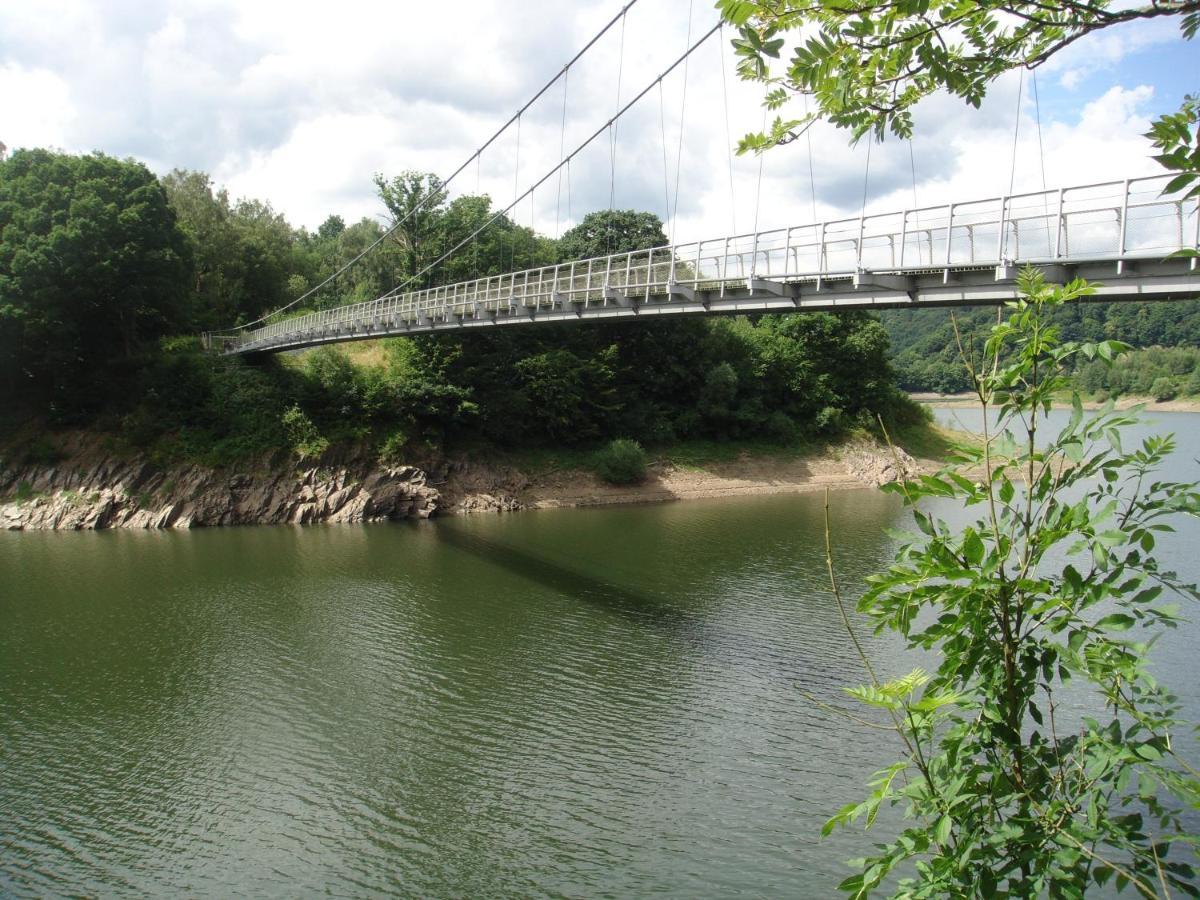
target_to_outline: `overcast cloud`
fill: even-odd
[[[336,4],[272,0],[104,0],[41,0],[0,6],[0,138],[11,147],[45,146],[137,157],[160,173],[176,167],[205,170],[235,195],[266,199],[295,223],[314,228],[331,212],[351,219],[382,214],[371,179],[411,168],[449,174],[619,9],[621,0],[576,4],[539,0],[479,0],[454,6],[346,0]],[[714,37],[688,62],[685,106],[682,67],[647,96],[617,128],[615,176],[605,137],[571,164],[570,179],[553,177],[514,213],[518,220],[550,235],[609,203],[610,183],[618,206],[651,209],[666,218],[679,184],[675,232],[681,241],[754,226],[770,227],[859,212],[865,191],[869,210],[979,197],[1042,186],[1042,157],[1029,78],[1017,123],[1018,75],[998,82],[978,112],[946,97],[932,98],[920,109],[914,146],[894,141],[872,147],[868,174],[865,145],[850,149],[845,134],[820,126],[806,139],[767,154],[759,193],[757,159],[734,159],[732,197],[721,66],[726,65],[731,135],[761,126],[759,90],[732,77],[729,49]],[[1195,71],[1195,47],[1185,44],[1171,21],[1129,26],[1081,41],[1038,75],[1045,178],[1050,187],[1157,172],[1142,134],[1153,115],[1178,103],[1180,71]],[[654,79],[686,46],[689,8],[685,0],[639,0],[622,29],[616,28],[569,74],[565,130],[562,84],[551,89],[521,121],[519,160],[515,127],[456,182],[454,193],[485,191],[503,206],[540,176],[616,110],[619,74],[622,103]],[[699,36],[717,21],[710,0],[692,6],[692,36]],[[1018,125],[1016,168],[1012,167],[1014,123]]]

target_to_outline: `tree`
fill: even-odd
[[[433,174],[407,170],[389,180],[377,173],[374,179],[380,198],[388,209],[394,231],[391,239],[401,249],[401,274],[404,278],[411,278],[436,259],[435,249],[438,245],[439,227],[447,194],[439,177]]]
[[[579,224],[563,234],[559,241],[559,261],[568,261],[636,251],[665,246],[668,242],[659,216],[649,212],[631,210],[603,210],[587,214]]]
[[[1046,416],[1076,359],[1110,361],[1123,345],[1063,343],[1045,311],[1092,292],[1082,281],[1050,289],[1033,269],[1021,276],[1022,298],[989,336],[985,367],[971,371],[987,425],[981,445],[960,448],[956,462],[937,474],[890,487],[911,507],[919,532],[903,546],[887,572],[872,577],[858,607],[880,630],[891,630],[938,660],[937,670],[882,682],[862,654],[872,682],[849,693],[886,715],[904,747],[902,759],[878,773],[864,802],[848,804],[829,821],[825,832],[864,817],[869,827],[882,805],[905,806],[906,821],[897,837],[854,865],[860,870],[841,885],[855,897],[865,897],[900,867],[899,897],[1078,897],[1113,880],[1118,890],[1131,884],[1141,896],[1199,893],[1186,849],[1194,840],[1171,795],[1193,807],[1200,803],[1200,780],[1178,744],[1191,727],[1179,719],[1179,702],[1146,669],[1154,631],[1175,626],[1177,613],[1162,601],[1172,595],[1200,600],[1200,591],[1159,567],[1153,550],[1175,514],[1200,514],[1198,486],[1157,481],[1152,472],[1174,446],[1171,437],[1148,437],[1140,447],[1124,447],[1120,430],[1135,419],[1110,407],[1087,418],[1076,394],[1069,423],[1046,440]],[[983,512],[970,524],[952,526],[917,507],[929,497],[951,498]],[[1072,680],[1084,684],[1082,714],[1061,699]]]
[[[887,131],[904,138],[912,134],[912,108],[924,97],[943,89],[977,108],[991,83],[1004,72],[1020,67],[1034,69],[1085,35],[1135,20],[1176,15],[1184,38],[1191,39],[1200,29],[1200,2],[1192,0],[1155,0],[1147,5],[1129,6],[1098,0],[1051,3],[1040,0],[899,0],[847,0],[833,4],[808,0],[719,0],[718,6],[726,20],[738,27],[740,35],[734,42],[740,77],[767,84],[766,106],[779,111],[795,93],[814,97],[818,109],[801,119],[776,118],[768,131],[743,138],[739,150],[760,150],[792,140],[810,121],[822,117],[851,131],[855,140],[870,132],[881,140]],[[785,44],[784,34],[806,30],[781,73],[772,68]]]
[[[254,318],[295,298],[293,276],[300,275],[307,285],[312,275],[291,225],[266,202],[246,198],[233,203],[224,189],[214,190],[210,177],[204,172],[175,170],[163,178],[163,186],[190,245],[195,264],[189,305],[192,317],[191,326],[200,329],[223,328]]]
[[[10,397],[27,396],[30,391],[62,408],[76,409],[94,404],[106,371],[118,360],[131,358],[146,342],[182,324],[191,259],[188,248],[161,184],[143,164],[102,155],[74,156],[42,150],[21,150],[0,164],[0,356]]]

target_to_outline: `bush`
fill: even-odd
[[[328,449],[329,443],[319,432],[309,417],[298,406],[294,405],[283,413],[281,420],[293,450],[302,458],[318,457]]]
[[[647,473],[647,459],[644,449],[635,441],[624,439],[615,439],[595,455],[594,466],[599,477],[606,482],[615,485],[631,485],[644,481]]]
[[[1198,367],[1192,373],[1184,388],[1184,392],[1190,396],[1200,395],[1200,367]]]
[[[1174,399],[1177,395],[1178,391],[1176,386],[1172,380],[1164,376],[1156,379],[1153,383],[1150,389],[1151,395],[1156,402],[1164,402]]]
[[[785,442],[791,442],[799,438],[800,430],[796,422],[785,413],[779,410],[775,410],[767,417],[765,428],[767,435],[774,440]]]
[[[395,429],[379,444],[378,459],[380,463],[393,465],[403,462],[405,450],[409,442],[408,435],[401,429]]]

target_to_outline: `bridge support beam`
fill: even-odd
[[[883,290],[906,294],[911,298],[915,289],[915,282],[912,277],[886,273],[871,272],[864,270],[859,270],[853,274],[852,282],[854,290]]]
[[[552,305],[564,311],[573,311],[578,315],[582,313],[583,302],[558,291],[553,291],[551,295]]]
[[[611,301],[622,307],[636,309],[636,303],[628,296],[610,287],[603,288],[603,297],[606,302]]]
[[[1034,264],[1034,267],[1040,269],[1046,281],[1052,284],[1064,284],[1071,280],[1073,273],[1073,268],[1062,264],[1049,263],[1051,264]],[[995,281],[1000,282],[1016,282],[1023,267],[1007,261],[995,268]]]
[[[747,287],[751,295],[762,294],[766,294],[777,297],[784,297],[789,296],[788,286],[783,283],[764,279],[754,278],[747,279]]]
[[[669,298],[679,298],[688,302],[696,302],[697,297],[696,292],[692,287],[675,282],[669,282],[667,288],[667,293]]]

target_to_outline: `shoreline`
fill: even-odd
[[[1116,398],[1114,405],[1115,410],[1126,410],[1139,405],[1145,406],[1147,412],[1175,412],[1200,413],[1200,397],[1179,398],[1167,401],[1158,402],[1150,397],[1129,395]],[[978,405],[978,398],[971,393],[943,394],[932,392],[911,392],[907,395],[914,401],[931,407],[954,408],[974,407]],[[1098,410],[1104,408],[1107,403],[1093,400],[1084,400],[1082,404],[1085,410]],[[1057,409],[1070,409],[1071,403],[1056,399],[1052,406]]]
[[[808,453],[743,449],[733,458],[692,466],[654,459],[642,484],[614,487],[580,466],[536,471],[457,458],[416,466],[389,466],[352,452],[304,462],[279,456],[261,459],[238,470],[217,470],[191,463],[161,469],[140,456],[119,456],[105,451],[101,435],[75,433],[64,440],[62,460],[51,464],[0,467],[0,530],[184,529],[236,525],[355,523],[547,509],[624,505],[869,488],[938,468],[938,459],[916,458],[898,447],[896,452],[860,436]],[[930,428],[944,437],[946,429]]]
[[[498,472],[463,472],[446,484],[446,508],[439,508],[439,514],[453,516],[507,511],[643,504],[731,497],[789,494],[876,487],[899,477],[895,459],[889,449],[858,440],[805,456],[757,454],[745,450],[734,460],[710,463],[702,467],[686,467],[660,461],[649,464],[647,478],[642,484],[619,486],[607,484],[592,473],[581,469],[567,469],[539,475],[522,475],[509,470],[509,478],[516,477],[520,484],[491,484]],[[937,468],[937,460],[917,459],[901,449],[899,453],[904,476]]]

